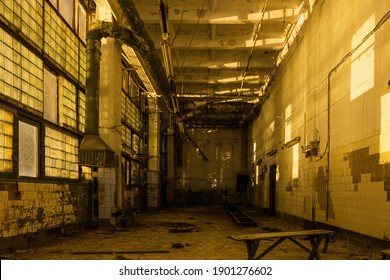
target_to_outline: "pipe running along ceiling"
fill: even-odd
[[[108,0],[117,20],[128,25],[137,40],[148,46],[152,43],[164,69],[164,73],[159,72],[157,79],[167,79],[170,87],[169,92],[165,92],[164,96],[168,95],[174,112],[181,116],[178,122],[184,122],[185,127],[241,127],[256,112],[260,109],[263,102],[269,96],[269,88],[281,62],[296,35],[303,16],[313,6],[314,0],[157,0],[153,1],[133,0]],[[148,49],[142,55],[148,56]]]

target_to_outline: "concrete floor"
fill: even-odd
[[[115,229],[85,229],[52,238],[40,246],[0,256],[0,259],[49,260],[111,260],[115,259],[148,260],[245,260],[247,255],[244,243],[229,239],[227,235],[236,234],[262,232],[266,230],[298,230],[302,228],[281,219],[262,214],[257,210],[249,208],[241,208],[244,212],[255,220],[260,225],[256,228],[244,228],[240,229],[221,206],[207,207],[167,208],[161,210],[142,213],[135,216],[132,226]],[[384,247],[369,245],[365,242],[358,242],[343,235],[336,234],[335,239],[329,244],[328,252],[321,254],[322,259],[341,260],[380,259],[379,251]],[[307,259],[308,254],[290,241],[286,240],[267,255],[264,259],[279,260],[286,260],[290,259],[301,260]],[[180,229],[184,227],[192,231],[174,233],[169,230],[175,228]],[[273,240],[265,240],[260,245],[260,249],[272,244]],[[308,240],[301,240],[309,245]]]

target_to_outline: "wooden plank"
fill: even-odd
[[[294,237],[305,236],[326,235],[331,235],[335,233],[334,231],[318,229],[313,230],[292,231],[280,232],[273,232],[259,233],[251,234],[235,235],[227,236],[230,238],[237,241],[255,240],[259,239],[259,240],[263,239],[272,238],[283,238]]]

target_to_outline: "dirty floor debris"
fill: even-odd
[[[239,228],[222,206],[207,207],[165,208],[161,210],[149,211],[137,215],[135,221],[131,227],[112,229],[85,229],[76,231],[71,234],[59,236],[48,241],[42,246],[15,251],[11,254],[3,254],[0,259],[49,260],[148,260],[245,260],[247,255],[244,243],[229,239],[227,235],[284,230],[297,230],[302,228],[278,218],[268,216],[253,209],[246,209],[245,213],[257,222],[258,226],[249,228]],[[336,234],[335,239],[329,244],[328,252],[321,254],[322,259],[335,260],[343,260],[380,259],[380,248],[357,243]],[[264,259],[281,260],[302,260],[307,259],[307,253],[290,241],[286,240],[267,255]],[[268,240],[260,245],[260,249],[270,245],[274,241]],[[305,239],[301,242],[310,242]]]

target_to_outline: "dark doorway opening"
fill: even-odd
[[[277,166],[276,164],[270,166],[269,188],[269,214],[273,216],[275,216],[276,212],[276,180]]]
[[[246,192],[249,180],[249,176],[247,175],[237,175],[237,191],[240,192]]]

